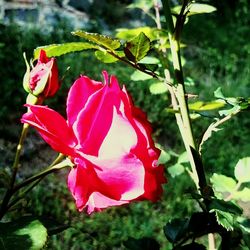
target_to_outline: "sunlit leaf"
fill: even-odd
[[[240,200],[244,202],[249,202],[250,200],[250,189],[245,187],[240,191],[236,191],[238,192],[233,193],[233,197],[231,198],[238,200]]]
[[[152,79],[152,78],[153,77],[148,74],[142,72],[138,70],[136,70],[131,76],[131,80],[136,81],[143,81],[147,80]]]
[[[214,96],[217,98],[221,99],[225,99],[225,97],[222,92],[221,87],[217,88],[214,92]]]
[[[233,231],[235,224],[235,216],[233,214],[219,210],[217,210],[215,209],[214,211],[216,215],[216,217],[218,224],[222,226],[228,231]]]
[[[120,41],[116,39],[112,38],[108,36],[103,35],[96,33],[91,33],[80,30],[73,32],[72,33],[72,34],[80,37],[92,42],[101,46],[108,49],[113,50],[118,49],[121,45]]]
[[[199,14],[207,13],[211,13],[217,10],[216,9],[216,8],[212,6],[207,4],[195,3],[191,3],[190,7],[188,7],[189,10],[188,15]]]
[[[242,183],[246,182],[250,182],[250,157],[246,157],[241,159],[240,159],[236,165],[234,173],[237,180]]]
[[[185,151],[179,155],[177,163],[178,162],[179,164],[183,163],[185,163],[189,162],[189,160],[188,155],[186,151]]]
[[[54,57],[63,55],[68,53],[77,52],[90,49],[98,49],[98,46],[95,45],[90,43],[84,42],[71,42],[73,43],[54,44],[49,45],[40,47],[37,47],[34,51],[34,59],[38,59],[40,52],[41,48],[42,49],[47,52],[46,53],[48,57]]]
[[[162,94],[167,92],[167,88],[165,83],[163,82],[158,82],[151,84],[149,88],[149,89],[151,93],[156,95],[157,94]]]
[[[240,106],[233,106],[235,107],[225,110],[220,110],[219,113],[220,116],[227,116],[235,113],[239,111],[240,110]]]
[[[225,102],[221,101],[223,102],[218,101],[206,102],[207,103],[200,101],[196,101],[198,102],[190,103],[189,102],[189,106],[188,104],[190,110],[197,111],[204,111],[215,110],[225,106]]]
[[[0,223],[0,249],[9,250],[17,249],[20,250],[38,250],[44,248],[47,240],[47,231],[43,224],[38,220],[31,217],[24,217],[16,221],[7,223]]]
[[[159,64],[160,62],[160,60],[158,58],[150,56],[146,56],[141,60],[140,59],[139,63],[144,64]]]
[[[119,60],[119,58],[117,58],[106,51],[102,51],[98,50],[96,52],[95,50],[95,55],[97,59],[105,63],[113,63]],[[116,53],[119,57],[123,57],[124,56],[124,52],[122,51],[116,51]]]
[[[190,77],[186,77],[184,81],[185,86],[194,86],[195,84],[194,80]]]
[[[145,26],[143,27],[142,27],[130,29],[123,28],[117,29],[117,32],[116,37],[120,39],[126,40],[127,41],[132,39],[137,36],[142,32],[152,41],[157,39],[159,34],[163,32],[159,30],[158,29]]]
[[[212,6],[207,4],[196,3],[192,3],[186,8],[188,9],[187,16],[195,15],[196,14],[200,14],[211,13],[217,10],[216,9],[216,8]],[[173,13],[179,14],[181,10],[182,6],[183,5],[177,5],[179,6],[175,6],[172,10]]]
[[[158,164],[164,164],[170,160],[171,158],[170,154],[168,153],[163,149],[161,149],[161,153],[159,159],[158,160]]]
[[[127,42],[125,47],[124,50],[125,53],[128,59],[134,62],[138,62],[145,57],[150,49],[150,41],[148,37],[142,32],[137,36],[135,37],[131,40]]]
[[[183,172],[184,174],[185,169],[183,165],[178,163],[174,164],[174,165],[167,168],[168,173],[173,177],[173,178],[182,174]]]
[[[210,180],[213,185],[213,188],[218,192],[226,192],[230,193],[234,191],[236,186],[236,182],[233,178],[225,176],[220,174],[214,173],[212,177],[211,176]]]
[[[201,115],[197,113],[191,113],[190,116],[191,119],[193,120],[197,119],[201,117]]]

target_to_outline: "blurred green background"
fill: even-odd
[[[190,179],[186,173],[172,178],[166,170],[168,181],[161,201],[154,204],[147,202],[134,203],[127,206],[108,209],[100,213],[96,213],[90,216],[77,212],[72,198],[66,186],[67,170],[47,177],[29,194],[28,199],[19,204],[18,211],[13,211],[12,217],[17,217],[23,214],[45,215],[55,219],[64,224],[70,224],[70,228],[60,234],[50,237],[48,244],[48,249],[125,249],[123,242],[130,237],[153,237],[158,241],[163,249],[170,249],[170,245],[164,237],[162,228],[169,219],[181,216],[187,216],[197,209],[187,193],[194,188]],[[26,52],[28,58],[32,58],[33,49],[39,46],[77,40],[69,33],[77,28],[82,28],[88,31],[113,35],[116,28],[125,27],[129,28],[146,25],[152,25],[150,19],[138,10],[130,10],[125,7],[134,1],[70,1],[79,13],[85,13],[82,26],[70,16],[62,16],[55,13],[52,19],[42,25],[32,25],[34,14],[20,22],[19,12],[6,12],[5,19],[0,20],[0,131],[0,167],[7,168],[11,166],[16,145],[21,127],[19,120],[24,109],[26,94],[22,88],[22,78],[26,69],[22,54]],[[249,9],[250,5],[248,0],[222,1],[211,0],[206,2],[216,7],[217,11],[211,14],[192,16],[184,28],[183,42],[188,46],[182,50],[185,60],[184,73],[191,78],[194,84],[188,87],[188,92],[199,96],[199,100],[208,101],[213,99],[213,92],[220,86],[225,96],[237,96],[250,97],[250,74],[249,70],[250,60],[249,26],[250,22]],[[125,84],[132,96],[136,105],[143,109],[147,113],[155,132],[154,136],[167,152],[171,152],[171,157],[165,168],[174,164],[179,156],[184,150],[178,131],[173,114],[166,112],[165,108],[169,106],[168,94],[158,95],[152,95],[149,90],[150,81],[134,82],[129,77],[134,71],[121,63],[106,65],[96,59],[91,51],[63,56],[57,59],[61,76],[65,74],[66,68],[70,66],[57,96],[46,103],[64,114],[65,102],[69,87],[80,74],[85,74],[96,80],[102,80],[101,71],[105,69],[111,74],[115,74],[121,84]],[[242,113],[224,125],[222,130],[206,142],[204,150],[204,164],[209,174],[216,172],[231,176],[235,165],[238,159],[250,155],[249,132],[250,122],[249,113]],[[48,165],[55,155],[33,130],[31,131],[21,158],[22,166],[18,178],[23,178]],[[213,120],[208,117],[195,120],[193,124],[196,137],[200,137],[206,128]],[[64,1],[56,1],[55,7],[65,12]]]

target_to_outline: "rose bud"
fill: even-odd
[[[40,54],[37,63],[32,69],[30,72],[30,67],[25,57],[25,60],[27,68],[26,72],[24,76],[23,83],[24,89],[35,96],[42,98],[42,99],[54,96],[57,91],[58,91],[60,84],[59,86],[58,74],[58,70],[55,58],[48,58],[45,51],[41,49]]]

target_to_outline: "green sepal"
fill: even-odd
[[[38,97],[36,96],[31,93],[29,93],[26,99],[26,104],[30,104],[35,105],[37,102],[38,101]]]
[[[26,71],[23,78],[23,87],[25,91],[29,93],[31,92],[29,87],[30,71],[30,66],[27,60],[25,52],[24,51],[23,56],[26,66]]]

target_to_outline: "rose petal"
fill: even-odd
[[[127,155],[118,159],[103,160],[99,158],[82,154],[85,158],[85,163],[80,165],[73,169],[71,171],[68,177],[68,185],[71,192],[76,201],[76,205],[79,210],[81,210],[90,204],[90,210],[99,209],[108,206],[109,202],[118,205],[126,203],[143,195],[144,191],[144,185],[145,171],[142,164],[134,155],[130,154]],[[96,192],[101,194],[104,202],[103,204],[98,201],[93,200],[92,194]]]
[[[114,105],[119,107],[120,99],[120,89],[118,84],[111,85],[106,85],[100,90],[91,96],[87,102],[85,106],[81,111],[73,127],[75,134],[79,141],[81,146],[84,153],[97,156],[99,149],[109,130],[112,122],[113,110]]]
[[[98,178],[107,186],[105,190],[102,186],[102,189],[97,188],[96,190],[112,198],[123,200],[130,200],[135,199],[144,193],[144,184],[145,170],[142,163],[135,155],[131,154],[127,154],[118,158],[106,159],[102,159],[99,157],[93,157],[85,154],[85,158],[91,162],[95,166],[91,166],[94,168]]]
[[[134,129],[127,119],[118,114],[114,106],[113,109],[113,117],[112,121],[111,126],[106,136],[103,141],[101,146],[99,150],[98,156],[103,159],[105,158],[108,159],[116,158],[129,153],[132,148],[137,144],[137,136]]]
[[[99,211],[105,208],[113,206],[117,206],[129,203],[129,201],[127,201],[121,200],[123,201],[111,199],[105,196],[98,192],[93,192],[90,196],[88,202],[86,203],[87,209],[87,213],[90,214],[95,211]]]
[[[73,155],[74,149],[73,149],[76,143],[76,140],[73,134],[72,129],[68,127],[65,119],[59,114],[53,110],[48,108],[44,106],[32,105],[26,105],[31,110],[21,117],[21,122],[29,124],[37,129],[40,134],[47,143],[55,150],[64,154],[69,155]]]
[[[103,88],[103,84],[101,82],[97,82],[92,80],[85,76],[82,76],[78,79],[77,79],[70,89],[68,94],[67,105],[67,114],[69,125],[69,127],[73,125],[77,117],[80,112],[84,107],[87,101],[91,96],[93,94],[102,88]]]

